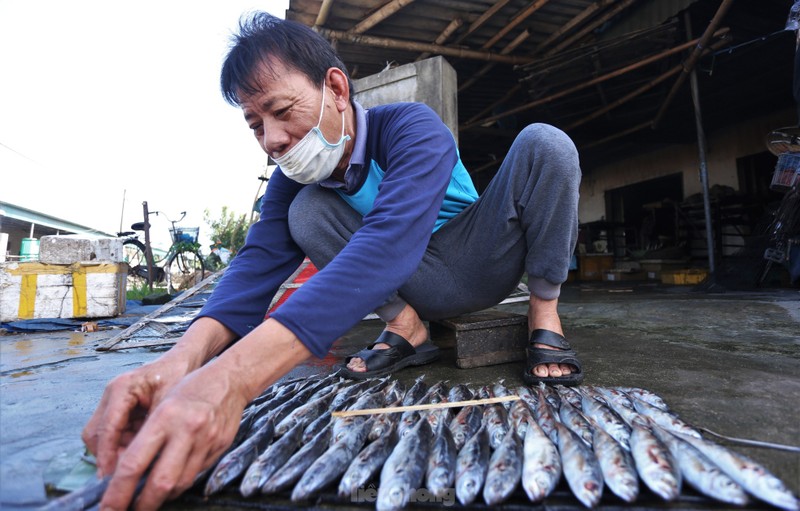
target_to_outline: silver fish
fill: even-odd
[[[275,436],[282,436],[295,426],[296,424],[301,423],[304,427],[312,422],[328,410],[330,403],[335,395],[335,389],[331,389],[328,393],[316,399],[310,398],[308,402],[296,408],[286,415],[283,420],[275,425]],[[331,387],[324,387],[327,389]]]
[[[700,438],[701,436],[700,432],[690,426],[674,414],[663,410],[638,399],[633,399],[634,409],[642,415],[650,418],[658,425],[670,431],[675,431],[683,434]]]
[[[362,448],[372,424],[371,419],[355,425],[347,430],[345,434],[337,440],[321,455],[312,463],[294,487],[291,496],[293,502],[307,500],[336,479],[343,473]]]
[[[413,492],[421,486],[425,475],[427,459],[430,451],[431,441],[433,435],[427,420],[421,419],[417,424],[408,434],[401,438],[384,464],[381,473],[377,496],[376,507],[377,511],[392,511],[400,509],[406,506]]]
[[[442,408],[440,409],[427,411],[422,414],[428,421],[433,431],[437,431],[441,422],[448,427],[453,418],[452,409],[448,408]]]
[[[523,441],[527,430],[527,423],[535,421],[533,414],[527,402],[522,399],[513,402],[510,408],[508,418],[514,430],[520,438]]]
[[[498,449],[509,430],[508,415],[506,409],[501,405],[497,403],[484,405],[483,421],[486,427],[490,445],[493,450]]]
[[[326,428],[331,422],[332,412],[328,410],[310,423],[305,428],[301,440],[304,445],[317,436],[319,432]]]
[[[595,387],[587,392],[593,392],[598,396],[629,425],[633,423],[637,418],[639,414],[635,410],[633,403],[629,396],[619,390],[602,387]]]
[[[591,447],[592,443],[592,434],[591,427],[583,415],[577,410],[567,401],[563,401],[559,410],[559,416],[563,424],[568,427],[574,432],[589,446]]]
[[[734,452],[720,445],[705,439],[700,439],[690,436],[678,434],[680,438],[685,440],[695,447],[752,495],[776,507],[790,511],[797,511],[800,507],[800,501],[786,487],[783,482],[763,466],[748,457]]]
[[[473,399],[473,393],[466,385],[462,384],[456,384],[450,388],[447,398],[448,402],[454,402],[467,401]]]
[[[398,402],[398,406],[399,406],[406,391],[405,387],[400,380],[394,380],[383,390],[384,396],[384,402],[387,406],[388,404]]]
[[[536,422],[528,422],[526,426],[526,432],[523,447],[522,487],[532,502],[540,502],[554,490],[560,479],[562,471],[561,460],[557,447]]]
[[[582,395],[578,391],[573,388],[562,385],[555,385],[554,387],[558,393],[562,401],[566,401],[576,409],[581,410],[582,405],[581,400]]]
[[[589,421],[592,426],[593,441],[592,445],[600,466],[606,486],[615,494],[628,503],[635,501],[639,494],[639,480],[633,459],[628,449],[626,449],[590,417]]]
[[[585,393],[582,393],[582,409],[584,414],[596,422],[598,426],[611,436],[625,449],[629,451],[630,447],[629,440],[631,432],[631,428],[622,417],[606,404]]]
[[[462,505],[470,505],[476,498],[484,484],[491,452],[485,427],[483,425],[465,444],[457,455],[455,484],[456,496]]]
[[[303,423],[298,423],[279,439],[267,447],[249,466],[240,484],[240,492],[243,496],[248,497],[257,493],[266,482],[291,456],[297,449],[304,427]]]
[[[338,417],[333,420],[332,443],[338,442],[342,438],[347,435],[352,428],[359,428],[366,422],[369,416],[365,415],[348,415],[350,416]],[[352,405],[347,408],[348,411],[354,411],[381,408],[383,405],[383,395],[379,392],[367,392],[358,398]]]
[[[303,442],[303,446],[287,460],[285,464],[268,479],[261,487],[261,493],[266,494],[273,494],[287,489],[297,481],[298,481],[315,460],[328,448],[331,435],[332,425],[329,423],[311,439]]]
[[[456,462],[458,451],[451,432],[445,421],[440,421],[434,439],[427,465],[426,476],[426,487],[435,496],[443,499],[452,488],[455,480]]]
[[[643,401],[664,411],[669,411],[669,408],[665,401],[658,395],[648,390],[640,388],[630,387],[618,387],[618,390],[624,392],[633,398]]]
[[[457,449],[459,452],[466,442],[480,429],[482,421],[483,413],[482,409],[478,406],[469,405],[462,408],[456,416],[452,420],[449,426]]]
[[[393,423],[389,423],[389,429],[380,436],[363,448],[350,464],[342,477],[338,489],[339,496],[343,498],[354,495],[357,490],[367,484],[379,471],[391,453],[398,441],[397,435]]]
[[[506,397],[515,395],[511,390],[504,385],[504,380],[501,380],[492,386],[492,393],[494,397]],[[501,403],[508,411],[511,407],[512,401],[505,401]]]
[[[483,491],[484,502],[491,507],[505,501],[516,489],[520,481],[523,462],[523,447],[517,434],[513,429],[509,429],[498,449],[494,451],[490,459]]]
[[[668,502],[678,497],[681,487],[681,475],[676,463],[667,448],[654,434],[643,420],[639,419],[632,423],[632,433],[630,439],[631,451],[637,471],[643,482],[656,494]]]
[[[563,473],[571,490],[578,500],[587,507],[592,508],[599,502],[604,486],[601,468],[594,452],[571,430],[560,423],[556,423],[556,427],[558,439],[558,448],[561,456]]]
[[[414,383],[406,392],[403,398],[403,406],[409,406],[415,404],[427,393],[428,385],[424,381],[425,375],[422,375],[416,379]]]
[[[374,441],[396,429],[399,418],[401,414],[399,412],[395,413],[386,413],[376,414],[373,424],[368,436],[368,441]],[[394,402],[389,404],[389,407],[397,407],[401,405],[401,399],[399,398]]]
[[[554,444],[558,445],[558,437],[555,425],[557,421],[556,416],[549,402],[546,398],[544,392],[540,386],[537,390],[537,398],[536,405],[533,410],[535,418],[541,428],[549,437]]]
[[[719,501],[742,506],[748,502],[747,495],[741,486],[733,480],[696,448],[687,442],[676,437],[663,428],[656,426],[652,429],[656,435],[669,449],[681,472],[683,480],[689,484],[701,493]]]
[[[369,380],[365,380],[342,388],[340,388],[330,405],[330,409],[337,410],[342,409],[343,404],[349,399],[354,396],[358,396],[362,392],[370,387],[373,383]]]
[[[238,447],[224,455],[216,465],[206,483],[204,490],[204,495],[209,496],[220,491],[229,483],[244,473],[244,472],[272,440],[274,433],[274,422],[269,418],[264,425]]]

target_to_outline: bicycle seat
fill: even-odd
[[[144,231],[145,229],[145,223],[143,222],[136,222],[131,225],[131,229],[135,231]]]

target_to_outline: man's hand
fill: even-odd
[[[89,450],[97,456],[98,476],[108,475],[114,472],[119,454],[125,450],[140,429],[148,413],[160,403],[164,397],[187,373],[187,368],[168,359],[162,358],[113,379],[106,388],[97,408],[85,427],[82,434],[83,440]]]
[[[157,509],[165,500],[174,498],[191,486],[199,471],[212,465],[230,444],[237,430],[244,407],[267,387],[311,355],[307,348],[287,329],[273,319],[267,320],[216,359],[196,370],[198,358],[184,355],[197,355],[196,343],[185,342],[197,325],[207,318],[200,318],[186,333],[179,344],[158,361],[115,379],[106,391],[100,405],[86,428],[83,439],[97,455],[101,474],[114,474],[101,502],[101,510],[128,509],[138,484],[147,472],[147,480],[135,503],[136,510]],[[217,342],[206,353],[215,354],[222,350],[223,343]],[[165,373],[157,369],[177,368],[175,372]],[[184,366],[184,360],[195,360]]]
[[[213,368],[213,363],[190,374],[173,387],[148,417],[134,438],[122,453],[102,502],[102,509],[126,509],[133,498],[137,485],[148,469],[147,481],[135,504],[137,510],[156,509],[166,500],[175,498],[192,485],[197,474],[215,462],[230,444],[237,431],[243,410],[248,401],[229,380],[237,378],[235,374],[221,374]]]

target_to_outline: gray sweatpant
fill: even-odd
[[[580,171],[577,150],[566,134],[550,125],[534,124],[527,127],[518,135],[496,175],[479,199],[435,232],[419,266],[409,280],[375,311],[385,322],[393,319],[409,303],[423,320],[442,319],[494,306],[508,296],[517,286],[524,272],[528,272],[528,286],[535,296],[545,299],[553,299],[559,296],[561,285],[566,279],[577,237],[578,223],[577,212]],[[297,195],[290,208],[289,221],[292,236],[316,266],[322,268],[333,259],[362,224],[362,217],[331,190],[316,186],[307,186]]]

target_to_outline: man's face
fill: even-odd
[[[260,65],[256,72],[259,91],[250,95],[242,95],[241,107],[246,121],[265,152],[274,158],[284,154],[306,135],[317,123],[320,117],[320,109],[323,101],[322,84],[314,84],[301,72],[288,68],[281,61],[273,60],[270,66]],[[325,93],[324,111],[320,128],[326,139],[332,142],[338,141],[342,127],[341,113],[337,109],[329,89]]]

